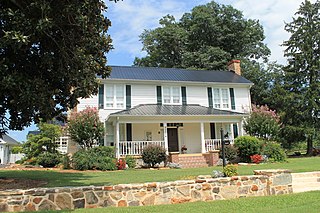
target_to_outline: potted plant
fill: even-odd
[[[182,154],[186,154],[187,150],[186,144],[185,146],[184,144],[181,148],[181,152]]]

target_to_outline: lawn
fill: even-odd
[[[10,170],[0,170],[0,178],[22,178],[40,180],[45,180],[48,182],[47,187],[64,186],[102,185],[108,185],[124,183],[132,183],[153,182],[170,181],[193,178],[199,175],[211,174],[213,170],[222,170],[222,167],[211,167],[207,168],[177,169],[151,170],[147,169],[141,169],[121,171],[109,171],[105,172],[97,171],[90,171],[71,173],[52,171],[32,171]],[[295,172],[320,171],[320,157],[311,157],[309,158],[294,158],[290,159],[285,163],[278,163],[244,166],[239,166],[238,169],[240,175],[251,175],[255,169],[289,169]]]
[[[320,191],[315,191],[311,192],[301,193],[295,194],[274,196],[242,198],[238,199],[206,202],[199,202],[179,204],[135,207],[110,207],[99,209],[78,209],[71,212],[79,213],[85,212],[92,213],[106,212],[121,213],[129,212],[131,213],[164,212],[168,213],[185,212],[214,212],[225,213],[234,212],[257,213],[255,212],[264,213],[271,213],[283,212],[292,213],[309,212],[307,213],[319,212],[320,206],[319,198],[320,196]],[[53,211],[56,212],[69,212],[71,211]]]

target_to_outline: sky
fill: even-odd
[[[190,12],[192,8],[198,5],[202,5],[210,2],[210,0],[121,0],[116,3],[113,1],[105,0],[108,7],[107,12],[104,14],[111,20],[112,24],[108,32],[113,40],[113,45],[114,49],[107,53],[108,65],[115,65],[128,66],[132,65],[135,57],[143,57],[146,53],[142,50],[142,44],[139,40],[139,35],[146,29],[153,29],[159,26],[159,19],[168,14],[175,16],[178,21],[185,12]],[[286,60],[283,56],[284,47],[280,46],[285,40],[288,40],[290,35],[284,30],[285,23],[291,22],[294,15],[303,1],[301,0],[268,0],[264,1],[258,0],[216,0],[217,3],[231,5],[235,8],[243,12],[244,17],[248,19],[257,19],[263,27],[266,37],[265,42],[271,50],[271,55],[269,59],[285,65]],[[20,142],[26,141],[27,131],[36,130],[36,126],[32,125],[23,131],[10,131],[8,135]],[[311,0],[314,4],[315,0]]]

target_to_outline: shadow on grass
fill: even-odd
[[[29,171],[23,170],[24,171],[18,170],[0,170],[0,178],[6,178],[25,179],[40,180],[48,182],[48,183],[42,187],[56,187],[77,186],[100,185],[110,185],[111,183],[107,181],[107,178],[103,178],[103,175],[99,174],[100,175],[95,175],[95,173],[102,173],[100,172],[67,172],[47,171],[27,170]]]

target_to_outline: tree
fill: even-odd
[[[65,111],[76,106],[78,98],[85,98],[93,93],[97,93],[98,83],[96,79],[96,74],[104,78],[108,76],[111,68],[106,65],[106,53],[112,48],[111,39],[107,32],[111,22],[101,13],[106,10],[106,6],[102,0],[64,1],[34,0],[19,1],[13,0],[0,0],[0,110],[0,135],[4,133],[9,129],[14,130],[22,130],[24,126],[30,125],[32,121],[38,123],[41,119],[48,120]]]
[[[277,94],[276,90],[283,85],[284,78],[284,74],[281,66],[275,62],[270,62],[262,63],[246,60],[248,59],[243,59],[241,62],[242,75],[254,83],[250,90],[251,96],[251,100],[253,104],[262,106],[263,105],[267,105],[274,109],[278,109],[278,104],[279,102],[275,102],[274,96]],[[279,103],[282,104],[282,101]]]
[[[56,147],[57,147],[55,142],[56,138],[60,137],[62,133],[62,129],[59,125],[51,124],[40,122],[38,125],[38,129],[40,133],[36,135],[32,135],[28,136],[28,138],[27,142],[23,144],[24,154],[25,152],[27,159],[36,158],[44,152],[53,153],[57,153]]]
[[[291,23],[286,23],[285,28],[291,35],[289,39],[282,44],[286,47],[285,51],[285,55],[288,59],[288,64],[284,69],[286,76],[286,82],[284,87],[288,95],[286,99],[288,108],[285,110],[288,124],[299,127],[304,129],[307,141],[307,154],[312,155],[313,141],[319,129],[320,123],[320,71],[320,2],[316,1],[313,5],[310,1],[305,0],[295,14],[295,16]]]
[[[252,111],[250,115],[250,117],[245,120],[244,128],[246,132],[250,134],[251,136],[255,136],[267,140],[275,139],[277,136],[279,132],[280,128],[280,123],[279,125],[280,118],[276,113],[275,111],[271,110],[266,106],[257,106],[253,105],[252,107]]]
[[[140,37],[143,44],[143,50],[147,51],[147,56],[142,58],[136,58],[134,64],[140,66],[173,67],[201,69],[225,69],[227,62],[232,59],[239,58],[255,59],[266,58],[271,52],[263,42],[264,38],[263,28],[258,21],[244,18],[242,13],[230,6],[221,5],[213,1],[205,5],[196,6],[190,13],[185,13],[179,21],[176,21],[173,16],[168,15],[160,19],[160,27],[152,30],[145,30]]]
[[[80,112],[72,112],[70,116],[70,118],[68,122],[68,131],[71,138],[74,142],[78,143],[81,147],[85,149],[92,148],[94,144],[98,144],[99,140],[103,137],[104,133],[104,126],[102,122],[100,121],[97,109],[88,107],[89,108],[87,108]]]

